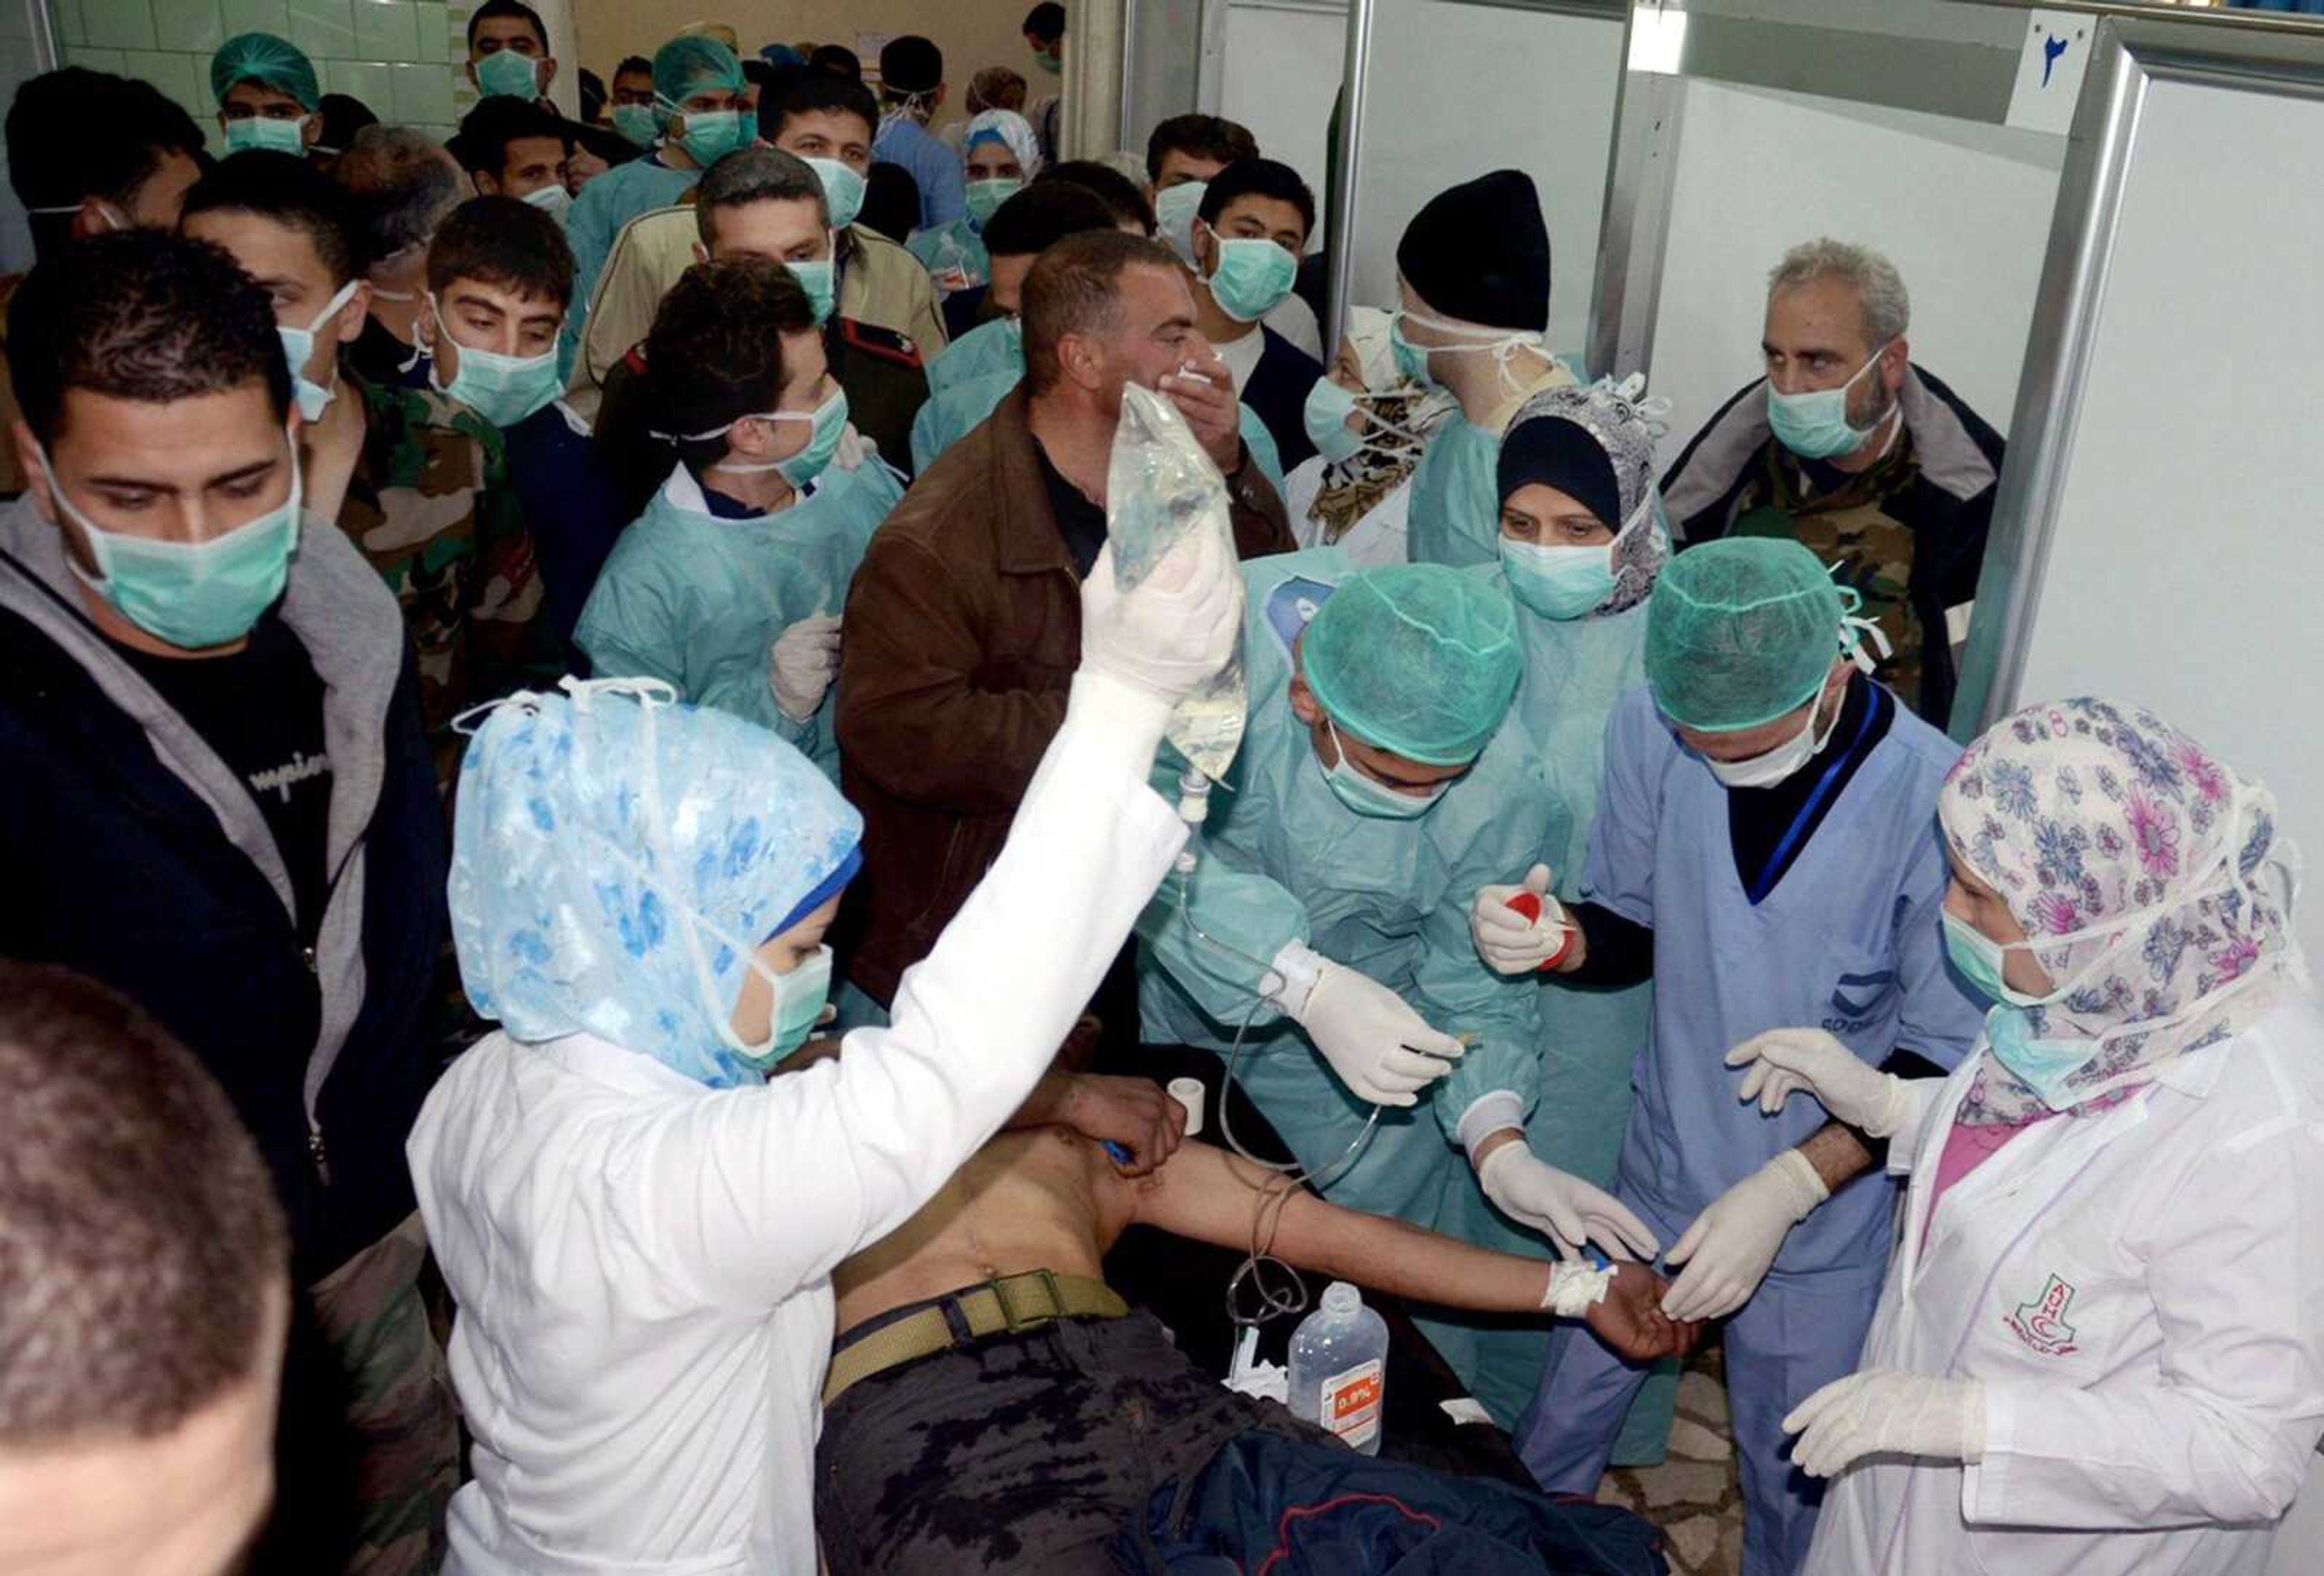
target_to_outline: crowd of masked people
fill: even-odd
[[[1904,281],[1869,246],[1805,237],[1768,272],[1764,371],[1680,447],[1644,384],[1549,343],[1552,216],[1523,171],[1454,171],[1397,242],[1396,300],[1351,305],[1328,346],[1315,192],[1232,121],[1179,115],[1133,154],[1062,156],[1063,7],[1025,18],[1031,71],[977,70],[954,116],[942,51],[900,36],[876,60],[695,26],[556,108],[549,30],[520,0],[485,0],[466,23],[475,105],[449,142],[374,119],[280,36],[241,33],[213,57],[214,129],[143,82],[69,67],[18,90],[6,140],[37,264],[6,281],[0,663],[0,1572],[642,1572],[1468,1569],[1655,1572],[1666,1553],[1646,1519],[1587,1499],[1609,1465],[1660,1459],[1680,1359],[1721,1342],[1753,1574],[2010,1564],[2010,1535],[2113,1570],[2129,1540],[2194,1569],[2255,1571],[2324,1419],[2324,1260],[2308,1216],[2324,1084],[2288,921],[2266,790],[2135,707],[2061,701],[1960,748],[1943,735],[2004,452],[1996,431],[1912,355]],[[1500,1473],[1379,1455],[1377,1379],[1314,1421],[1197,1366],[1107,1258],[1131,1226],[1404,1299],[1439,1369],[1507,1440]],[[1198,450],[1208,519],[1148,572],[1116,574],[1121,439]],[[2123,1291],[2115,1249],[2210,1274],[2213,1239],[2141,1236],[2190,1194],[2281,1272],[2275,1297]],[[1250,696],[1238,760],[1197,816],[1167,720],[1235,653]],[[1917,1199],[2069,1161],[2079,1235],[2031,1211],[2005,1243]],[[1948,1358],[1920,1328],[1998,1257],[1997,1313]],[[2128,1101],[2171,1146],[2113,1169],[2089,1135]],[[2155,1401],[2154,1341],[2193,1362],[2200,1405]],[[1204,1084],[1213,1131],[1165,1090],[1175,1073]]]

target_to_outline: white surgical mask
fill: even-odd
[[[320,419],[339,389],[335,360],[332,382],[327,387],[310,382],[305,374],[314,350],[317,334],[348,304],[359,281],[348,280],[311,323],[303,328],[278,326],[301,419],[310,424]]]
[[[1783,743],[1760,755],[1741,761],[1725,761],[1705,758],[1705,762],[1722,784],[1731,788],[1766,788],[1788,779],[1814,758],[1828,742],[1844,707],[1835,705],[1831,720],[1819,733],[1815,722],[1822,694],[1820,690],[1817,704],[1811,705],[1799,731]]]

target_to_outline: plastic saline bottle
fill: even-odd
[[[1350,1447],[1368,1454],[1378,1454],[1383,1422],[1388,1331],[1382,1317],[1364,1304],[1355,1286],[1335,1281],[1325,1289],[1319,1304],[1299,1325],[1291,1341],[1288,1385],[1290,1410],[1299,1418],[1329,1430]]]

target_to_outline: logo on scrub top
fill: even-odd
[[[1837,1035],[1858,1034],[1874,1025],[1879,1016],[1882,1000],[1897,979],[1894,971],[1885,971],[1874,973],[1842,975],[1831,995],[1821,1026],[1826,1031]]]
[[[2061,1357],[2078,1350],[2076,1328],[2066,1318],[2076,1287],[2055,1274],[2051,1274],[2042,1293],[2033,1300],[2021,1304],[2005,1317],[2005,1323],[2029,1347],[2044,1356]]]

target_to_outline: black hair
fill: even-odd
[[[812,203],[825,224],[828,222],[828,198],[816,172],[798,157],[779,149],[754,144],[724,155],[706,171],[695,187],[695,206],[698,235],[706,249],[711,247],[719,215],[726,211],[762,201],[805,201]]]
[[[52,445],[62,428],[66,392],[74,388],[152,405],[262,383],[277,419],[287,419],[292,389],[270,299],[221,247],[173,233],[143,229],[90,238],[34,268],[14,295],[8,318],[11,372],[26,422],[43,445]]]
[[[1150,237],[1157,225],[1152,207],[1136,182],[1110,165],[1093,160],[1070,160],[1049,164],[1036,176],[1032,185],[1064,181],[1090,191],[1108,205],[1117,224],[1129,224]]]
[[[840,113],[860,117],[865,124],[868,138],[877,134],[881,118],[878,104],[862,82],[812,69],[794,74],[778,95],[762,96],[759,105],[760,134],[770,143],[777,140],[789,117],[817,113]]]
[[[1258,157],[1259,149],[1251,133],[1238,123],[1218,116],[1202,114],[1186,114],[1163,120],[1149,135],[1147,149],[1147,164],[1149,180],[1158,180],[1167,153],[1177,152],[1223,163]]]
[[[1313,233],[1317,214],[1312,190],[1296,171],[1280,161],[1255,157],[1235,161],[1209,180],[1197,213],[1204,224],[1214,226],[1228,205],[1238,198],[1255,195],[1284,202],[1296,207],[1302,217],[1303,235]]]
[[[1129,235],[1111,227],[1069,235],[1043,252],[1028,272],[1022,290],[1020,305],[1028,389],[1036,395],[1055,385],[1059,373],[1058,348],[1065,336],[1118,327],[1122,278],[1131,268],[1154,268],[1178,277],[1182,269],[1176,253],[1154,240]]]
[[[187,111],[145,82],[69,66],[29,79],[18,90],[5,119],[10,183],[24,208],[66,208],[94,197],[126,208],[171,152],[205,161],[203,135]],[[37,257],[46,259],[60,250],[70,237],[73,215],[66,212],[29,217]],[[69,116],[74,128],[69,136],[58,129]]]
[[[254,149],[223,161],[188,192],[181,219],[214,212],[243,212],[272,221],[303,235],[310,244],[336,289],[360,272],[352,238],[353,226],[346,193],[301,155]]]
[[[919,190],[917,180],[902,165],[875,161],[866,178],[866,191],[856,222],[902,245],[918,226]]]
[[[893,102],[933,91],[945,79],[942,51],[931,41],[920,35],[906,35],[890,40],[880,51],[880,67],[882,94]]]
[[[509,145],[516,141],[529,139],[555,139],[569,152],[573,143],[573,127],[559,115],[533,101],[497,95],[480,101],[461,122],[456,137],[449,144],[470,174],[489,173],[498,183],[503,177]]]
[[[775,410],[788,379],[781,351],[783,335],[816,332],[812,303],[795,277],[786,266],[758,256],[738,256],[694,265],[663,298],[647,338],[648,392],[661,431],[683,434],[718,429],[742,417]],[[724,456],[729,440],[722,437],[678,443],[679,456],[697,471]]]
[[[739,61],[742,74],[747,82],[759,89],[762,95],[766,90],[779,86],[781,74],[775,66],[761,58],[754,56]]]
[[[379,124],[379,118],[368,106],[352,96],[336,93],[326,93],[318,100],[318,111],[322,117],[319,144],[336,152],[344,151],[357,133],[365,127]]]
[[[577,95],[581,122],[595,124],[609,96],[605,83],[594,70],[583,67],[577,74]]]
[[[545,25],[537,11],[521,0],[484,0],[469,17],[466,28],[466,41],[467,49],[473,53],[479,25],[486,21],[512,19],[523,21],[530,25],[544,56],[551,51]]]
[[[1033,184],[1010,197],[995,212],[981,235],[987,251],[992,257],[1037,255],[1065,236],[1087,231],[1115,228],[1116,219],[1112,208],[1093,192],[1070,180]]]
[[[1066,31],[1066,13],[1063,5],[1055,0],[1043,0],[1028,13],[1020,28],[1021,32],[1047,42],[1053,42],[1062,38]]]
[[[509,290],[526,299],[553,302],[562,309],[572,292],[576,266],[562,227],[545,211],[516,198],[493,195],[469,199],[452,211],[437,232],[428,254],[427,286],[440,300],[456,280],[467,279]]]
[[[860,57],[853,51],[844,46],[834,44],[825,44],[816,49],[808,58],[807,66],[810,71],[843,78],[861,84],[862,73]]]
[[[613,76],[615,79],[625,75],[640,74],[651,77],[652,62],[645,57],[633,54],[623,58],[615,68]]]

